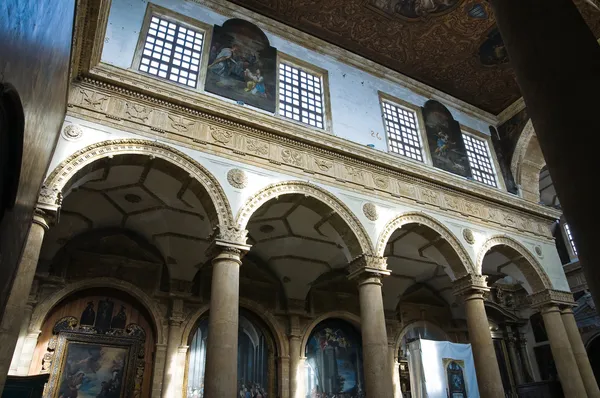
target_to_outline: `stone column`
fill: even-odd
[[[509,358],[511,364],[511,368],[513,373],[514,380],[517,386],[524,383],[521,360],[520,361],[516,346],[516,339],[512,334],[509,336],[507,336],[506,340]]]
[[[300,396],[297,394],[299,383],[304,382],[298,378],[299,370],[298,368],[300,363],[301,353],[301,339],[299,321],[299,315],[292,315],[290,318],[289,350],[290,355],[289,368],[290,398],[305,398]]]
[[[598,259],[596,232],[599,224],[597,201],[593,195],[584,195],[594,177],[597,166],[597,146],[590,143],[589,137],[597,136],[598,130],[597,113],[600,108],[600,97],[589,93],[600,93],[600,47],[595,37],[585,22],[573,0],[492,0],[495,18],[510,58],[510,66],[514,71],[525,102],[563,210],[576,242],[580,261],[597,308],[600,308],[600,267],[596,266]],[[582,5],[581,9],[592,13],[590,18],[598,18],[597,11],[588,5]],[[541,54],[560,54],[549,63]]]
[[[35,349],[37,345],[38,339],[41,332],[40,330],[33,331],[29,330],[24,340],[19,360],[19,364],[17,370],[17,375],[28,375],[30,369],[34,354]]]
[[[526,383],[535,381],[535,376],[534,378],[533,370],[531,365],[529,353],[527,347],[527,341],[526,337],[524,333],[519,333],[519,340],[518,342],[520,357],[522,365],[522,369],[524,372],[524,382]]]
[[[388,347],[389,365],[391,373],[392,385],[392,398],[402,398],[400,383],[399,372],[399,365],[396,347],[396,344],[393,342],[389,342]]]
[[[388,349],[388,343],[382,296],[382,277],[391,274],[387,268],[386,259],[367,255],[362,255],[353,260],[349,266],[349,278],[357,280],[358,284],[361,316],[361,328],[363,351],[364,373],[366,388],[366,395],[372,397],[392,397],[392,382],[389,370]]]
[[[205,398],[215,398],[234,397],[238,396],[237,361],[239,310],[239,270],[242,254],[250,248],[245,244],[247,231],[243,231],[230,227],[221,227],[217,229],[210,251],[214,256],[212,262],[213,268],[208,329],[205,380]]]
[[[589,361],[588,355],[580,335],[573,312],[571,307],[566,307],[561,311],[561,315],[576,362],[586,390],[588,398],[600,398],[600,391],[595,377]]]
[[[0,326],[0,393],[3,389],[4,385],[6,379],[20,331],[25,309],[35,274],[42,245],[44,236],[49,227],[49,218],[51,215],[39,209],[36,209],[33,217],[33,221],[29,231],[22,255],[9,295]]]
[[[155,344],[154,363],[152,379],[152,387],[151,398],[160,398],[162,395],[163,380],[165,372],[166,362],[166,358],[167,344]]]
[[[167,398],[176,397],[181,395],[181,389],[178,387],[182,385],[183,373],[179,366],[179,350],[182,334],[181,326],[183,322],[183,299],[173,299],[171,303],[171,311],[169,320],[168,339],[165,358],[165,370],[163,375],[162,392],[162,397]]]
[[[20,367],[21,361],[21,356],[23,351],[23,347],[27,338],[33,309],[33,305],[30,301],[23,307],[23,313],[21,326],[18,338],[13,355],[10,367],[9,375],[17,375],[24,376],[28,374],[29,368],[25,369]]]
[[[469,338],[471,344],[479,390],[481,396],[487,398],[504,398],[505,396],[497,359],[494,348],[484,304],[484,294],[489,291],[486,281],[487,277],[482,275],[468,275],[455,281],[453,287],[455,295],[462,296],[465,308]]]

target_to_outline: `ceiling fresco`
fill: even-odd
[[[494,14],[488,2],[484,0],[229,0],[235,3],[330,42],[420,81],[494,114],[498,114],[521,96],[503,42],[495,25]],[[600,34],[600,12],[583,0],[575,0],[587,22],[598,38]]]

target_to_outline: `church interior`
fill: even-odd
[[[121,0],[3,0],[0,13],[0,398],[13,398],[600,398],[600,318],[595,305],[600,299],[600,268],[596,267],[598,213],[593,188],[596,146],[589,140],[597,130],[600,83],[600,2],[591,0]]]

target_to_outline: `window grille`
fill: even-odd
[[[203,33],[164,19],[154,14],[151,18],[150,24],[143,48],[139,70],[162,78],[195,88],[197,84],[200,67],[200,61],[204,37]]]
[[[422,146],[419,132],[416,112],[393,104],[386,101],[382,101],[383,114],[388,140],[388,146],[390,151],[413,159],[418,161],[423,162]]]
[[[492,163],[490,153],[486,141],[467,134],[463,134],[463,138],[465,145],[472,173],[475,180],[494,187],[497,187],[496,177]]]
[[[575,243],[573,239],[572,233],[571,233],[569,225],[565,223],[564,225],[564,229],[566,233],[567,237],[568,240],[574,255],[576,256],[578,255],[577,250],[575,246]]]
[[[324,129],[324,112],[322,82],[321,76],[315,75],[285,63],[280,63],[279,68],[279,114],[285,117],[320,129]]]

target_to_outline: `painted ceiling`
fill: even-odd
[[[498,114],[521,96],[503,44],[496,27],[493,12],[487,1],[481,0],[229,0],[237,4],[318,37],[413,78],[494,114]],[[587,22],[598,38],[600,34],[600,13],[583,0],[575,0]]]

